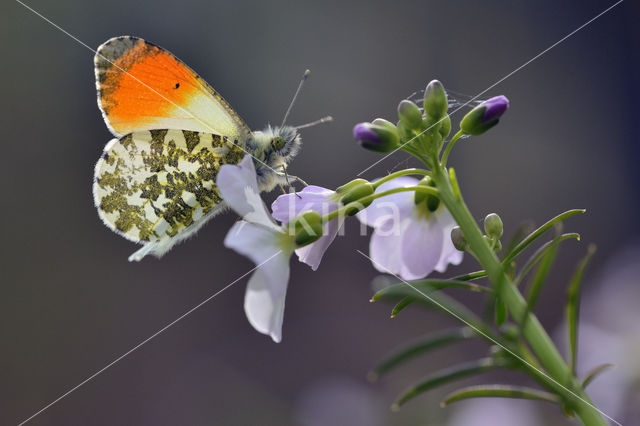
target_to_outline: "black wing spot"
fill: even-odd
[[[180,83],[176,83],[174,87],[174,89],[178,89],[180,85]]]

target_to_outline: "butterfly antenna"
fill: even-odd
[[[310,70],[307,69],[304,73],[302,78],[299,84],[291,102],[286,112],[282,122],[281,126],[282,128],[285,124],[287,119],[298,96],[305,81],[308,77],[310,74]]]
[[[296,126],[295,125],[295,129],[301,129],[311,127],[316,125],[333,121],[333,119],[331,116],[327,116],[318,120],[308,123]]]

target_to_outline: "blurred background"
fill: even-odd
[[[249,270],[252,262],[223,247],[222,239],[236,218],[230,213],[220,217],[162,259],[149,258],[138,264],[126,260],[137,247],[108,230],[97,217],[91,194],[93,167],[110,135],[96,106],[92,52],[15,1],[4,1],[0,18],[2,54],[0,100],[3,147],[0,155],[2,235],[0,263],[0,424],[17,424]],[[296,125],[331,114],[336,122],[303,131],[304,148],[289,170],[312,184],[333,188],[348,181],[381,157],[358,148],[350,136],[353,124],[380,116],[394,121],[397,103],[436,77],[452,90],[474,96],[609,7],[614,1],[396,1],[311,2],[307,1],[30,1],[26,3],[94,49],[111,36],[128,34],[142,37],[168,49],[198,72],[229,101],[253,129],[280,122],[304,69],[313,72],[289,121]],[[32,425],[455,425],[570,424],[557,408],[531,402],[484,400],[439,408],[443,395],[461,385],[496,382],[529,383],[523,375],[502,373],[471,379],[423,395],[393,414],[388,407],[397,394],[416,379],[454,362],[473,359],[488,350],[483,342],[466,343],[415,360],[375,384],[367,383],[366,373],[390,351],[413,337],[457,324],[453,319],[413,306],[391,321],[389,303],[369,303],[376,271],[355,249],[367,251],[368,237],[359,236],[359,224],[349,222],[346,236],[332,245],[317,273],[298,263],[293,264],[281,344],[251,329],[243,312],[244,279],[31,421]],[[569,208],[586,208],[589,212],[568,222],[565,230],[581,232],[583,242],[564,245],[550,283],[544,290],[537,314],[550,331],[562,325],[564,297],[572,269],[592,241],[599,249],[585,284],[585,297],[591,297],[591,340],[600,350],[596,358],[584,356],[585,370],[603,362],[617,363],[627,383],[594,382],[593,388],[618,395],[616,402],[599,400],[607,412],[625,425],[639,424],[633,370],[637,372],[638,334],[620,325],[629,324],[640,297],[632,291],[624,304],[603,302],[619,293],[611,282],[616,271],[637,266],[640,225],[638,219],[640,174],[637,136],[639,56],[638,4],[627,0],[486,93],[483,98],[505,93],[512,106],[499,125],[485,135],[459,143],[451,159],[472,212],[480,219],[493,210],[502,216],[507,234],[526,218],[540,223]],[[399,152],[363,174],[370,179],[413,164]],[[469,255],[460,267],[450,268],[448,276],[477,269]],[[483,309],[480,297],[461,297],[475,310]],[[639,273],[629,273],[624,280],[633,290]]]

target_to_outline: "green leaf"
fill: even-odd
[[[583,389],[587,387],[598,375],[607,370],[613,367],[615,365],[608,363],[606,363],[598,366],[591,370],[590,371],[586,376],[582,383],[582,385]]]
[[[376,380],[381,376],[410,359],[435,349],[463,340],[468,339],[475,336],[471,328],[467,327],[439,331],[419,338],[407,344],[403,347],[395,351],[387,357],[367,375],[372,382]]]
[[[528,309],[527,313],[533,311],[537,302],[540,291],[548,276],[557,255],[559,247],[558,245],[554,245],[546,252],[540,261],[539,265],[529,287],[527,295],[527,303]]]
[[[395,299],[409,297],[419,298],[435,291],[447,288],[457,288],[475,291],[493,292],[490,288],[476,284],[463,281],[440,279],[425,280],[409,282],[404,282],[387,287],[375,293],[371,301],[377,301],[383,299]]]
[[[520,329],[523,331],[529,318],[529,314],[534,311],[541,290],[547,278],[551,268],[555,260],[559,247],[558,243],[549,246],[548,250],[543,254],[538,267],[530,285],[527,296],[527,305],[521,320]]]
[[[557,403],[561,402],[558,397],[551,393],[531,388],[525,387],[505,385],[481,385],[479,386],[472,386],[463,388],[449,394],[441,404],[442,407],[455,402],[467,399],[481,397],[497,397],[508,398],[527,399]]]
[[[392,406],[392,410],[398,410],[400,406],[417,396],[427,391],[443,384],[469,376],[481,373],[504,366],[504,364],[500,359],[488,358],[478,360],[461,364],[435,372],[407,390],[396,400]]]
[[[486,277],[487,275],[486,271],[482,270],[458,276],[451,278],[452,280],[461,281],[471,281],[480,278]]]
[[[530,257],[521,270],[514,282],[515,285],[518,286],[531,269],[546,256],[548,252],[554,250],[560,242],[574,238],[580,241],[580,235],[576,233],[566,233],[568,234],[563,234],[556,237],[552,240],[539,247],[534,254]]]
[[[411,304],[415,301],[415,297],[410,297],[408,296],[400,300],[400,302],[395,305],[393,309],[391,314],[391,318],[395,318],[396,317],[398,313]]]
[[[571,279],[568,290],[566,307],[565,310],[567,319],[570,349],[570,363],[571,373],[575,375],[577,356],[577,347],[580,297],[580,293],[582,278],[585,270],[588,264],[596,250],[595,245],[590,245],[586,256],[578,264]]]
[[[395,318],[397,314],[421,297],[421,296],[417,291],[415,296],[407,296],[400,300],[394,307],[391,314],[391,318]],[[486,271],[477,271],[475,272],[455,277],[450,280],[456,281],[471,281],[480,278],[486,277]],[[388,284],[387,284],[382,289],[393,286]],[[373,301],[377,300],[374,295]]]
[[[565,212],[551,219],[526,237],[511,250],[507,254],[502,262],[503,265],[507,265],[521,252],[538,238],[545,232],[556,224],[568,218],[577,214],[583,213],[587,210],[581,209],[574,209]]]
[[[413,302],[419,302],[453,317],[462,322],[473,330],[494,342],[498,342],[502,346],[510,345],[488,325],[484,322],[473,312],[453,298],[442,292],[433,292],[430,294],[417,295]]]

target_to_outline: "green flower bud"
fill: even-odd
[[[372,184],[368,182],[365,182],[351,187],[348,191],[344,192],[340,200],[344,205],[357,201],[374,193],[374,188]],[[370,201],[366,204],[369,205]]]
[[[337,194],[342,195],[344,194],[353,188],[359,185],[369,183],[368,181],[364,179],[359,178],[351,181],[337,188],[336,191]]]
[[[440,200],[437,196],[423,192],[415,191],[414,197],[414,201],[416,205],[418,205],[424,202],[426,205],[429,211],[433,212],[437,210],[440,204]],[[436,187],[435,183],[429,176],[425,176],[417,185],[427,187]]]
[[[503,234],[503,224],[501,218],[496,213],[491,213],[485,217],[484,221],[484,225],[485,233],[490,237],[495,239],[499,239]]]
[[[449,135],[451,131],[451,120],[449,115],[446,115],[444,119],[441,120],[441,126],[439,130],[440,135],[443,141],[444,140],[449,136]]]
[[[361,199],[374,193],[375,189],[371,183],[364,179],[356,179],[336,189],[337,196],[337,201],[341,202],[344,205],[361,200]],[[351,216],[370,205],[372,201],[368,201],[346,210],[347,215]]]
[[[457,250],[462,251],[466,251],[467,249],[467,242],[464,236],[460,227],[458,226],[457,226],[452,229],[451,234],[451,239],[454,246]]]
[[[289,229],[295,237],[295,242],[298,247],[305,246],[314,242],[320,238],[323,234],[323,224],[321,215],[317,212],[313,210],[309,210],[299,215],[289,222]]]
[[[415,103],[409,100],[404,100],[399,103],[398,109],[398,116],[400,120],[404,126],[410,129],[420,129],[422,122],[422,113],[418,107]]]
[[[373,125],[385,127],[390,131],[393,132],[397,131],[396,126],[396,125],[389,121],[385,119],[381,118],[377,118],[372,121]]]
[[[485,132],[497,124],[500,118],[508,108],[509,102],[505,96],[498,96],[483,102],[474,108],[461,120],[460,125],[461,130],[466,134],[473,135],[479,135]]]
[[[436,80],[432,80],[427,86],[425,90],[424,103],[425,114],[435,120],[439,120],[447,114],[448,106],[448,102],[446,93],[444,87],[440,81]]]

